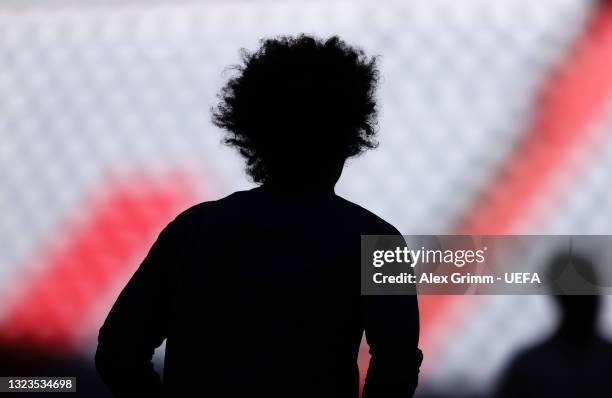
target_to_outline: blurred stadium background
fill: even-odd
[[[0,3],[0,361],[0,375],[77,375],[80,396],[107,396],[94,373],[92,359],[97,331],[115,297],[139,263],[162,227],[186,206],[250,187],[237,154],[221,145],[221,133],[211,125],[209,112],[219,88],[232,71],[226,67],[239,61],[239,48],[254,49],[261,37],[302,32],[324,36],[335,34],[379,57],[383,79],[380,89],[380,149],[350,162],[336,192],[391,220],[403,233],[495,233],[612,234],[612,3],[582,0],[532,0],[282,1],[31,1],[4,1]],[[423,365],[419,397],[478,397],[487,395],[511,355],[523,346],[542,338],[555,327],[556,309],[544,296],[506,296],[460,297],[421,297]],[[607,298],[601,327],[609,337],[612,333],[612,306]]]

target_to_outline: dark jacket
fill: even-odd
[[[367,375],[364,397],[411,397],[414,391],[423,354],[417,349],[419,322],[416,296],[360,296],[360,238],[362,234],[399,235],[393,226],[366,210],[336,195],[333,190],[304,193],[280,193],[268,188],[256,188],[249,191],[238,192],[220,200],[201,203],[182,213],[163,230],[137,271],[119,296],[100,331],[95,365],[106,384],[116,396],[152,396],[164,393],[170,396],[251,397],[358,397],[359,377],[357,362],[358,352],[364,329],[372,356]],[[163,380],[154,372],[151,360],[154,350],[167,338]]]

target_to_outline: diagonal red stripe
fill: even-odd
[[[500,170],[497,176],[469,210],[455,229],[454,233],[475,234],[513,234],[516,226],[527,219],[530,209],[539,198],[547,194],[553,180],[561,173],[566,172],[568,160],[588,141],[589,126],[603,110],[612,93],[612,18],[612,2],[605,2],[593,17],[583,36],[564,63],[542,89],[542,101],[539,107],[535,122],[525,134],[526,140],[519,145]],[[477,298],[456,296],[421,296],[420,300],[422,327],[424,331],[421,345],[427,350],[433,345],[429,338],[434,330],[444,328],[449,315],[458,309],[460,304],[473,304]]]
[[[564,170],[568,160],[586,140],[590,125],[603,110],[612,92],[612,3],[607,3],[593,20],[583,39],[574,50],[566,63],[559,68],[558,73],[543,89],[542,102],[535,122],[525,135],[526,139],[507,161],[489,188],[484,191],[481,196],[457,228],[457,232],[488,234],[498,234],[511,233],[518,222],[525,218],[530,207],[541,195],[545,194],[554,176]]]
[[[28,349],[49,350],[64,350],[72,347],[81,335],[87,335],[91,330],[83,331],[94,307],[100,303],[121,278],[129,277],[129,271],[137,266],[136,256],[152,243],[157,232],[194,198],[185,176],[176,173],[170,178],[154,178],[150,176],[141,176],[133,181],[111,181],[102,187],[107,194],[102,198],[98,197],[88,204],[84,212],[86,220],[78,225],[71,223],[56,233],[67,235],[66,245],[45,251],[43,263],[35,268],[44,270],[27,283],[26,290],[13,299],[9,309],[0,326],[0,340],[10,347],[25,345]]]

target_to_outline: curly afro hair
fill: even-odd
[[[284,36],[262,40],[260,48],[255,53],[242,49],[242,64],[234,67],[236,75],[228,81],[219,94],[219,103],[212,111],[214,124],[228,132],[223,142],[234,147],[246,158],[247,170],[255,182],[264,183],[276,178],[314,175],[319,171],[376,146],[377,111],[375,93],[379,77],[375,57],[367,57],[362,50],[348,45],[336,36],[324,40],[306,35],[292,37]]]

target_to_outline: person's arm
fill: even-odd
[[[417,299],[417,295],[397,295],[393,296],[363,296],[366,340],[370,347],[371,357],[366,377],[362,398],[397,398],[412,397],[417,386],[419,369],[423,358],[422,352],[418,349],[419,329],[419,317]]]
[[[416,291],[416,285],[404,287],[401,292],[388,291],[389,295],[365,295],[361,297],[362,303],[363,325],[367,342],[370,348],[371,358],[366,376],[362,398],[401,398],[413,396],[418,383],[418,376],[423,357],[422,352],[418,349],[419,333],[419,312]],[[391,227],[381,232],[376,243],[377,249],[394,250],[398,247],[402,247],[407,244],[397,229]],[[386,264],[392,269],[395,264]],[[403,293],[394,295],[391,293]]]
[[[115,396],[161,396],[161,378],[155,371],[151,362],[155,348],[159,347],[167,335],[167,322],[171,297],[172,277],[171,269],[176,264],[180,241],[185,240],[177,226],[176,219],[162,231],[138,269],[120,294],[99,332],[98,343],[95,359],[95,365],[103,381]]]

